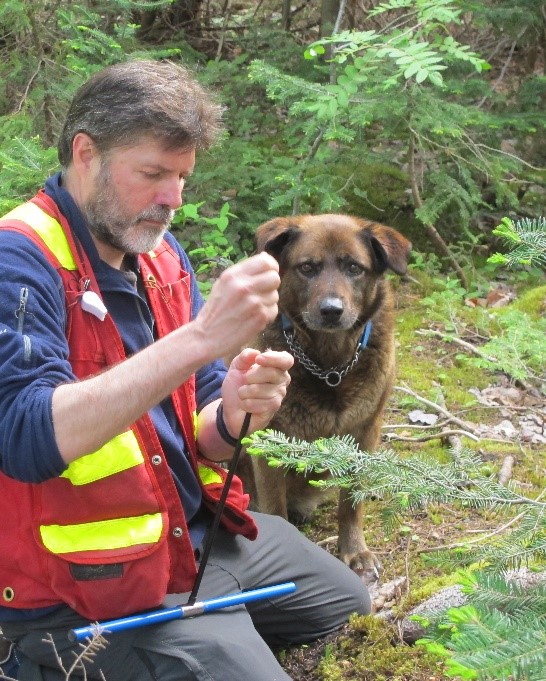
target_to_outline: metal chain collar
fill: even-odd
[[[293,328],[288,329],[283,324],[283,332],[288,346],[295,357],[309,372],[325,382],[330,387],[336,387],[340,384],[342,379],[348,372],[352,370],[358,361],[361,351],[367,345],[371,331],[372,324],[370,320],[365,325],[363,333],[358,343],[354,354],[352,358],[346,366],[342,368],[334,367],[327,369],[323,369],[311,360],[305,353],[295,337]]]

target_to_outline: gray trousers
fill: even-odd
[[[89,661],[83,661],[87,679],[113,681],[285,681],[291,678],[282,669],[269,646],[280,646],[310,641],[338,629],[354,611],[365,615],[370,612],[370,598],[360,579],[340,561],[307,539],[295,527],[278,517],[254,513],[259,529],[258,539],[254,542],[219,531],[207,565],[198,595],[198,601],[248,589],[291,581],[296,582],[296,592],[280,597],[216,611],[194,618],[182,619],[105,635],[109,644]],[[82,645],[71,644],[66,636],[70,629],[84,626],[88,623],[68,607],[31,622],[3,625],[4,635],[16,641],[18,656],[22,661],[18,676],[22,681],[65,681],[66,674],[59,670],[53,645],[43,641],[47,634],[52,634],[56,650],[68,671]],[[175,594],[165,600],[167,608],[185,604],[189,594]],[[72,672],[71,679],[83,678],[82,667]]]

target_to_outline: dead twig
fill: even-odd
[[[515,459],[511,454],[505,457],[499,473],[498,480],[501,485],[505,485],[509,481],[512,476],[512,472],[513,466]]]
[[[339,536],[335,535],[334,536],[330,536],[316,542],[317,546],[323,546],[327,545],[331,543],[335,543],[338,541],[338,537]]]
[[[458,345],[476,355],[493,363],[497,363],[498,362],[497,358],[485,354],[480,349],[468,342],[456,336],[431,329],[421,329],[416,331],[417,335],[434,336]]]
[[[456,431],[452,433],[447,435],[447,442],[451,448],[454,457],[458,459],[462,450],[462,443],[461,439]],[[446,409],[445,397],[443,392],[441,390],[438,398],[440,406],[444,409]]]
[[[394,389],[406,393],[440,413],[450,422],[458,426],[465,431],[471,433],[476,436],[475,429],[469,424],[456,417],[444,407],[419,395],[414,391],[404,385],[405,386],[395,386]]]
[[[496,536],[504,531],[523,518],[526,514],[526,511],[520,513],[503,525],[488,533],[482,535],[474,539],[463,542],[457,542],[441,546],[431,547],[424,547],[418,550],[418,553],[424,553],[442,551],[458,548],[465,548],[469,545],[475,544],[486,540]],[[535,502],[539,501],[546,493],[546,489],[543,489],[540,494],[536,497]]]
[[[465,273],[463,269],[445,241],[436,228],[430,221],[424,221],[424,226],[439,254],[443,255],[449,260],[461,283],[464,288],[468,288],[468,281]],[[416,161],[416,142],[418,137],[414,130],[411,130],[410,138],[408,148],[408,169],[411,191],[415,208],[422,208],[423,204],[418,179],[418,171]]]
[[[480,438],[470,432],[463,430],[444,430],[436,433],[414,437],[408,437],[391,434],[387,434],[387,440],[390,441],[417,442],[423,442],[435,439],[448,439],[454,436],[462,435],[471,439],[479,443]]]
[[[425,547],[418,549],[418,553],[425,553],[443,551],[458,548],[465,548],[469,545],[475,544],[491,538],[501,533],[518,521],[526,514],[522,512],[500,527],[491,532],[484,534],[479,537],[463,542],[455,542],[451,544],[447,544],[442,546],[429,547]]]

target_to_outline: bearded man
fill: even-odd
[[[204,537],[223,488],[225,469],[216,463],[230,459],[246,413],[250,413],[250,432],[266,427],[285,395],[293,359],[288,353],[243,348],[277,315],[279,276],[277,261],[265,253],[247,259],[224,271],[204,302],[186,253],[168,230],[198,152],[214,143],[221,128],[221,109],[187,70],[170,62],[128,61],[101,70],[79,89],[72,102],[58,144],[61,171],[47,180],[39,193],[0,220],[0,513],[4,530],[0,558],[0,623],[4,636],[14,643],[24,681],[60,681],[82,649],[66,633],[91,622],[184,603],[195,582]],[[235,478],[201,584],[202,599],[291,580],[298,590],[277,599],[241,606],[191,620],[176,620],[106,636],[109,644],[79,659],[69,677],[114,681],[268,681],[288,679],[269,646],[309,641],[339,628],[352,612],[370,612],[369,596],[355,574],[280,518],[247,512],[248,498]],[[227,368],[221,358],[232,355],[236,357]]]

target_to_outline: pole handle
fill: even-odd
[[[210,599],[189,605],[176,606],[172,608],[158,610],[100,623],[96,623],[69,631],[68,637],[71,642],[81,641],[87,638],[91,638],[94,634],[113,633],[173,620],[193,617],[217,610],[268,598],[272,598],[294,592],[297,586],[293,581],[255,589]]]

